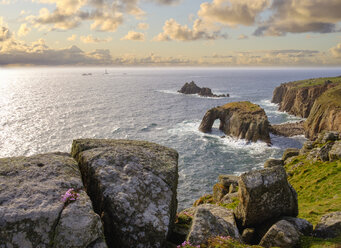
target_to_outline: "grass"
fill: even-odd
[[[340,248],[341,246],[341,235],[337,237],[332,239],[324,239],[313,237],[302,236],[300,239],[299,247],[304,248]]]
[[[303,80],[291,82],[291,84],[295,85],[295,87],[300,88],[309,87],[314,86],[323,85],[327,80],[332,82],[333,83],[340,83],[341,85],[341,77],[326,77],[324,78],[316,78]]]
[[[225,208],[231,209],[233,210],[238,206],[239,202],[239,198],[238,197],[235,197],[231,198],[233,202],[228,204],[224,204],[220,203],[219,205]]]
[[[298,195],[299,217],[306,219],[314,225],[316,225],[320,219],[324,214],[337,211],[341,211],[341,160],[332,162],[324,162],[320,161],[312,162],[311,160],[307,160],[305,156],[297,156],[292,162],[286,165],[286,169],[289,175],[288,179],[289,181],[295,189]]]
[[[322,105],[324,104],[328,106],[333,105],[337,107],[341,107],[341,82],[340,85],[338,85],[328,90],[324,93],[316,100],[317,102],[318,103]]]
[[[234,102],[228,103],[222,106],[221,107],[225,109],[232,108],[236,108],[244,111],[251,112],[256,112],[262,110],[262,109],[259,105],[251,103],[252,102],[247,101],[243,101],[241,102]]]

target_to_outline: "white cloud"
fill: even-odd
[[[144,41],[145,39],[145,35],[142,33],[133,31],[129,31],[128,34],[121,38],[121,40],[127,40],[140,41]]]
[[[215,28],[210,27],[205,24],[201,19],[194,20],[193,28],[191,29],[186,25],[182,26],[173,19],[170,19],[165,22],[163,29],[163,32],[158,34],[153,40],[156,41],[168,41],[172,40],[181,41],[206,40],[213,40],[221,38],[227,38],[227,35],[221,34],[219,29],[214,30]]]
[[[28,25],[25,23],[23,23],[19,28],[18,32],[17,33],[19,37],[22,37],[27,35],[31,30],[31,28],[26,26]]]
[[[110,37],[109,37],[102,39],[95,37],[91,36],[93,35],[89,35],[87,36],[80,36],[80,40],[84,43],[88,44],[89,43],[104,43],[109,42],[113,39]]]
[[[71,36],[66,39],[69,41],[75,41],[77,37],[77,35],[73,34]]]
[[[341,60],[341,43],[338,43],[336,46],[331,48],[330,51],[333,57],[338,58],[340,58]]]

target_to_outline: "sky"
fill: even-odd
[[[341,0],[0,0],[0,66],[206,66],[229,67],[260,66],[292,66],[296,67],[315,66],[341,66]]]

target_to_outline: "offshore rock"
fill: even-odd
[[[341,234],[341,212],[339,211],[340,212],[335,212],[324,215],[316,226],[314,232],[314,236],[324,238],[332,238],[336,237]]]
[[[77,164],[68,154],[60,153],[52,153],[26,157],[3,158],[0,160],[0,247],[25,247],[30,248],[39,247],[90,247],[93,243],[97,243],[101,247],[105,248],[102,224],[98,215],[93,211],[91,201],[84,191],[81,190],[83,187],[79,170]],[[79,197],[68,205],[61,201],[61,197],[70,187],[79,190]]]
[[[271,227],[264,236],[260,242],[259,245],[264,247],[267,248],[274,247],[289,248],[294,247],[298,244],[300,235],[299,231],[289,222],[285,220],[280,220]]]
[[[240,241],[240,235],[234,218],[233,211],[219,206],[209,204],[205,204],[197,207],[193,220],[190,232],[187,239],[191,244],[195,245],[199,245],[205,243],[207,239],[213,236],[230,236]]]
[[[277,166],[275,167],[253,171],[242,174],[239,181],[239,198],[240,202],[235,211],[236,218],[241,225],[245,227],[249,227],[256,226],[268,220],[282,216],[291,216],[296,217],[298,213],[297,196],[296,192],[288,182],[286,173],[283,167]]]
[[[304,135],[305,134],[304,123],[303,121],[299,122],[291,123],[287,123],[281,124],[271,125],[270,130],[271,133],[282,136],[289,137],[300,135]]]
[[[141,141],[117,140],[99,140],[86,139],[82,140],[74,140],[72,148],[72,155],[78,160],[86,189],[94,204],[95,211],[101,215],[104,223],[106,241],[110,247],[134,247],[138,248],[149,247],[163,247],[175,221],[177,205],[176,194],[178,178],[178,154],[175,150],[152,143]]]
[[[246,101],[244,102],[233,102],[220,106],[208,110],[204,116],[199,128],[200,131],[206,133],[211,132],[214,121],[218,119],[220,120],[220,124],[219,129],[227,135],[233,136],[241,139],[245,139],[248,141],[256,142],[259,140],[263,141],[269,144],[271,143],[269,133],[269,123],[266,115],[264,110],[258,105]]]
[[[185,94],[197,94],[201,96],[208,97],[229,97],[229,94],[224,95],[224,94],[219,95],[213,94],[211,89],[206,87],[201,88],[194,83],[194,81],[193,81],[189,83],[186,82],[184,86],[177,92]]]

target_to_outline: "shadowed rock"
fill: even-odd
[[[270,130],[271,133],[282,136],[289,137],[300,135],[304,135],[305,133],[304,127],[304,123],[302,120],[301,122],[289,123],[279,124],[271,125]]]
[[[271,143],[269,133],[269,123],[266,115],[264,110],[258,105],[246,101],[244,102],[233,102],[220,106],[211,109],[206,112],[200,125],[199,130],[205,133],[211,132],[214,121],[218,119],[220,120],[220,124],[219,129],[225,133],[225,134],[249,141],[255,142],[259,140],[263,141],[269,144]]]
[[[150,247],[163,247],[175,220],[177,206],[176,193],[178,178],[177,162],[179,154],[174,150],[152,143],[141,141],[117,140],[96,140],[86,139],[84,140],[74,140],[72,148],[72,155],[78,160],[85,187],[94,204],[95,211],[101,215],[104,223],[106,239],[109,247],[118,247],[122,248],[135,247],[139,248]]]

